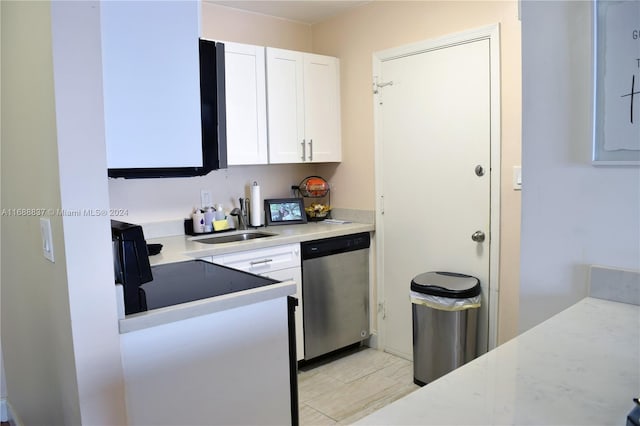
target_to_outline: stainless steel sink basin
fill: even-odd
[[[244,241],[273,236],[278,234],[259,231],[243,231],[241,232],[228,234],[215,236],[204,238],[193,239],[193,241],[200,243],[207,244],[216,244],[232,242],[237,242]]]

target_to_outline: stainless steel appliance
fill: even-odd
[[[302,255],[302,278],[305,354],[305,361],[363,340],[369,336],[369,257],[370,237],[369,232],[349,235],[301,243]]]

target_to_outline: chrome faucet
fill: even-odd
[[[240,208],[234,208],[229,214],[233,216],[238,216],[238,228],[241,230],[248,230],[248,218],[247,214],[248,206],[248,200],[243,198],[239,198]]]

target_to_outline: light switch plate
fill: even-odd
[[[54,263],[54,251],[50,218],[40,218],[40,228],[42,240],[42,245],[43,253],[44,257]]]
[[[516,190],[521,190],[522,188],[522,177],[521,166],[513,166],[513,189]]]

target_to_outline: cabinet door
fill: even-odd
[[[304,142],[304,111],[303,60],[303,53],[293,51],[271,48],[267,48],[267,90],[269,150],[269,163],[299,163],[304,161],[303,151],[306,147]]]
[[[297,361],[304,358],[303,308],[302,297],[302,285],[300,245],[296,243],[260,249],[252,250],[207,257],[201,259],[206,261],[265,276],[281,281],[293,280],[296,284],[296,293],[299,303],[295,311],[296,334],[296,343]]]
[[[339,59],[333,57],[311,54],[304,54],[305,134],[307,146],[306,151],[306,161],[313,162],[341,162],[341,136]]]
[[[199,67],[199,2],[133,2],[109,1],[100,3],[102,44],[104,106],[107,161],[108,168],[146,168],[203,167],[202,148]]]
[[[266,101],[265,47],[225,42],[225,54],[227,134],[228,165],[240,165],[267,164],[268,159],[267,144]]]
[[[261,275],[283,282],[293,280],[296,284],[296,292],[295,296],[298,300],[298,305],[295,312],[296,344],[296,357],[298,361],[304,359],[304,343],[303,320],[302,286],[302,280],[301,267],[291,268],[274,271],[262,274]]]

